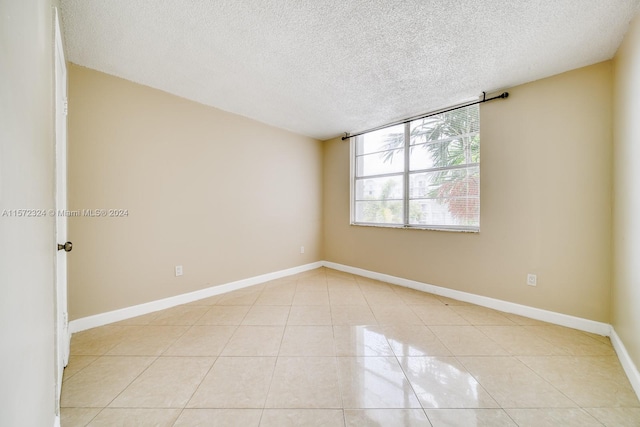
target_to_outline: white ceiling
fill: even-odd
[[[71,62],[318,139],[324,140],[346,132],[358,131],[477,97],[483,91],[491,92],[612,58],[640,4],[640,0],[307,0],[61,0],[67,59]]]

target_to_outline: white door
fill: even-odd
[[[56,336],[56,408],[59,409],[59,405],[62,382],[63,369],[68,363],[70,344],[68,328],[67,299],[67,249],[71,249],[69,245],[64,246],[67,241],[67,217],[61,213],[67,210],[67,74],[58,9],[56,7],[55,14],[55,134],[56,158],[56,210],[55,214],[56,228],[56,239],[58,244],[56,270],[56,308],[55,312]],[[61,243],[63,250],[59,249]]]

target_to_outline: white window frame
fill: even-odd
[[[449,170],[462,169],[477,166],[480,171],[480,162],[446,167],[434,168],[412,171],[410,169],[410,157],[411,153],[410,142],[410,129],[412,120],[404,123],[404,168],[402,172],[403,186],[403,210],[404,220],[402,224],[356,222],[356,157],[357,143],[366,133],[350,138],[350,225],[358,226],[426,230],[443,231],[449,231],[479,233],[480,229],[480,212],[478,212],[478,226],[473,226],[440,225],[426,224],[410,224],[410,202],[411,198],[410,191],[410,174],[429,172],[441,170]],[[366,178],[378,178],[387,175],[400,175],[400,173],[395,173],[391,174],[387,174],[367,176]],[[481,192],[479,187],[479,204],[480,202]]]

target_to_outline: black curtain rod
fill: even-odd
[[[490,101],[498,99],[504,99],[509,96],[509,92],[504,92],[496,97],[486,98],[486,92],[483,92],[483,98],[478,101],[462,105],[444,110],[410,118],[380,126],[364,131],[350,135],[346,132],[342,139],[343,141],[347,139],[365,134],[374,131],[397,125],[401,124],[405,124],[412,121],[421,119],[452,111],[473,105],[479,104]]]

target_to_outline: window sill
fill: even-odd
[[[480,234],[480,228],[465,228],[447,227],[425,226],[410,226],[398,225],[388,224],[390,225],[377,224],[359,223],[351,222],[350,224],[351,226],[394,229],[409,230],[434,231],[463,233]]]

